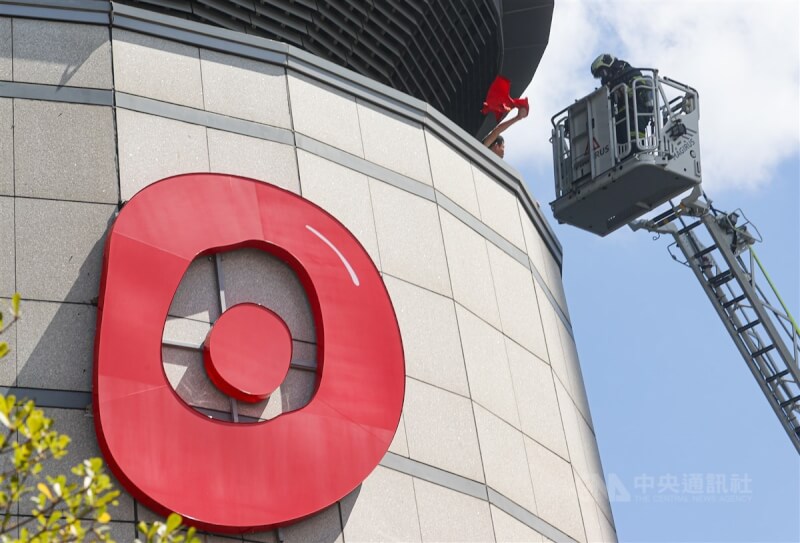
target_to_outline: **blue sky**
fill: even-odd
[[[659,68],[663,74],[699,89],[704,187],[719,209],[741,208],[765,238],[756,249],[796,318],[800,310],[800,9],[796,0],[729,1],[557,0],[550,43],[537,75],[525,94],[532,102],[532,116],[508,131],[506,159],[524,175],[564,247],[564,282],[607,481],[611,485],[612,505],[620,541],[800,541],[800,459],[691,271],[672,261],[666,250],[672,238],[653,241],[650,234],[623,229],[603,239],[554,221],[546,204],[554,198],[549,140],[550,116],[596,87],[587,68],[601,51],[618,55],[635,65]]]

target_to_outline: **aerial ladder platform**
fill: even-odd
[[[553,116],[552,137],[556,199],[550,204],[556,220],[604,236],[623,226],[669,236],[675,240],[667,247],[672,257],[692,270],[798,453],[800,448],[800,330],[755,252],[754,246],[762,237],[740,209],[730,213],[717,210],[702,190],[699,139],[699,102],[697,90],[659,75],[657,70],[643,69],[640,77],[601,87]],[[665,204],[666,210],[650,218],[640,218]]]

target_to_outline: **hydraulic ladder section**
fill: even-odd
[[[695,197],[686,199],[679,205],[648,221],[636,221],[630,225],[635,230],[642,228],[654,232],[672,235],[675,241],[669,248],[672,257],[691,268],[694,273],[796,449],[800,454],[800,372],[798,368],[800,330],[766,274],[751,246],[760,239],[754,227],[748,223],[741,212],[725,213],[714,209],[710,201],[700,202]],[[683,257],[676,256],[672,250],[676,245]],[[769,289],[762,288],[759,279],[768,283]]]

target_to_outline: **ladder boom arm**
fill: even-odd
[[[684,264],[691,268],[794,446],[800,454],[800,372],[798,365],[800,347],[798,327],[751,249],[755,239],[744,227],[736,225],[731,219],[732,215],[716,212],[708,202],[693,202],[688,205],[682,204],[649,221],[636,221],[630,225],[634,230],[643,229],[662,234],[671,234],[685,260]],[[761,271],[780,304],[771,304],[757,282],[757,269]],[[686,214],[695,221],[687,225],[681,221]],[[751,254],[750,264],[740,256],[746,252]]]

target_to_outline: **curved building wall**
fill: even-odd
[[[107,11],[48,9],[0,3],[0,297],[22,292],[25,314],[8,338],[14,351],[0,368],[0,383],[13,394],[35,398],[73,439],[70,456],[47,469],[64,471],[69,464],[99,453],[90,411],[96,307],[104,238],[120,206],[145,186],[167,176],[191,172],[221,172],[257,178],[296,192],[330,212],[355,234],[380,270],[397,313],[406,359],[406,396],[401,422],[389,452],[362,485],[338,503],[311,518],[281,530],[234,537],[237,541],[615,541],[613,524],[560,277],[560,248],[518,175],[443,116],[425,104],[287,46],[182,21],[116,13],[110,25]],[[317,337],[301,285],[284,264],[257,251],[239,250],[195,261],[183,280],[164,329],[163,368],[180,398],[210,417],[244,421],[267,419],[305,404],[313,392]],[[232,405],[205,378],[199,346],[211,324],[229,304],[253,300],[274,309],[288,323],[295,347],[292,369],[278,392],[261,405]],[[155,516],[124,493],[112,527],[117,541],[133,540],[135,521]]]
[[[490,84],[498,73],[512,80],[512,92],[516,97],[528,86],[548,41],[554,0],[401,0],[370,2],[359,0],[272,0],[268,2],[233,0],[122,0],[122,3],[205,23],[242,33],[274,39],[297,47],[429,103],[471,134],[485,135],[495,123],[480,114],[480,108]]]
[[[429,102],[470,132],[476,132],[483,119],[475,105],[483,101],[486,90],[499,70],[499,61],[502,57],[502,6],[495,0],[446,1],[404,0],[400,2],[371,2],[343,0],[304,2],[277,0],[259,4],[227,0],[174,0],[168,3],[151,0],[126,0],[128,4],[283,42],[290,44],[385,84]]]

